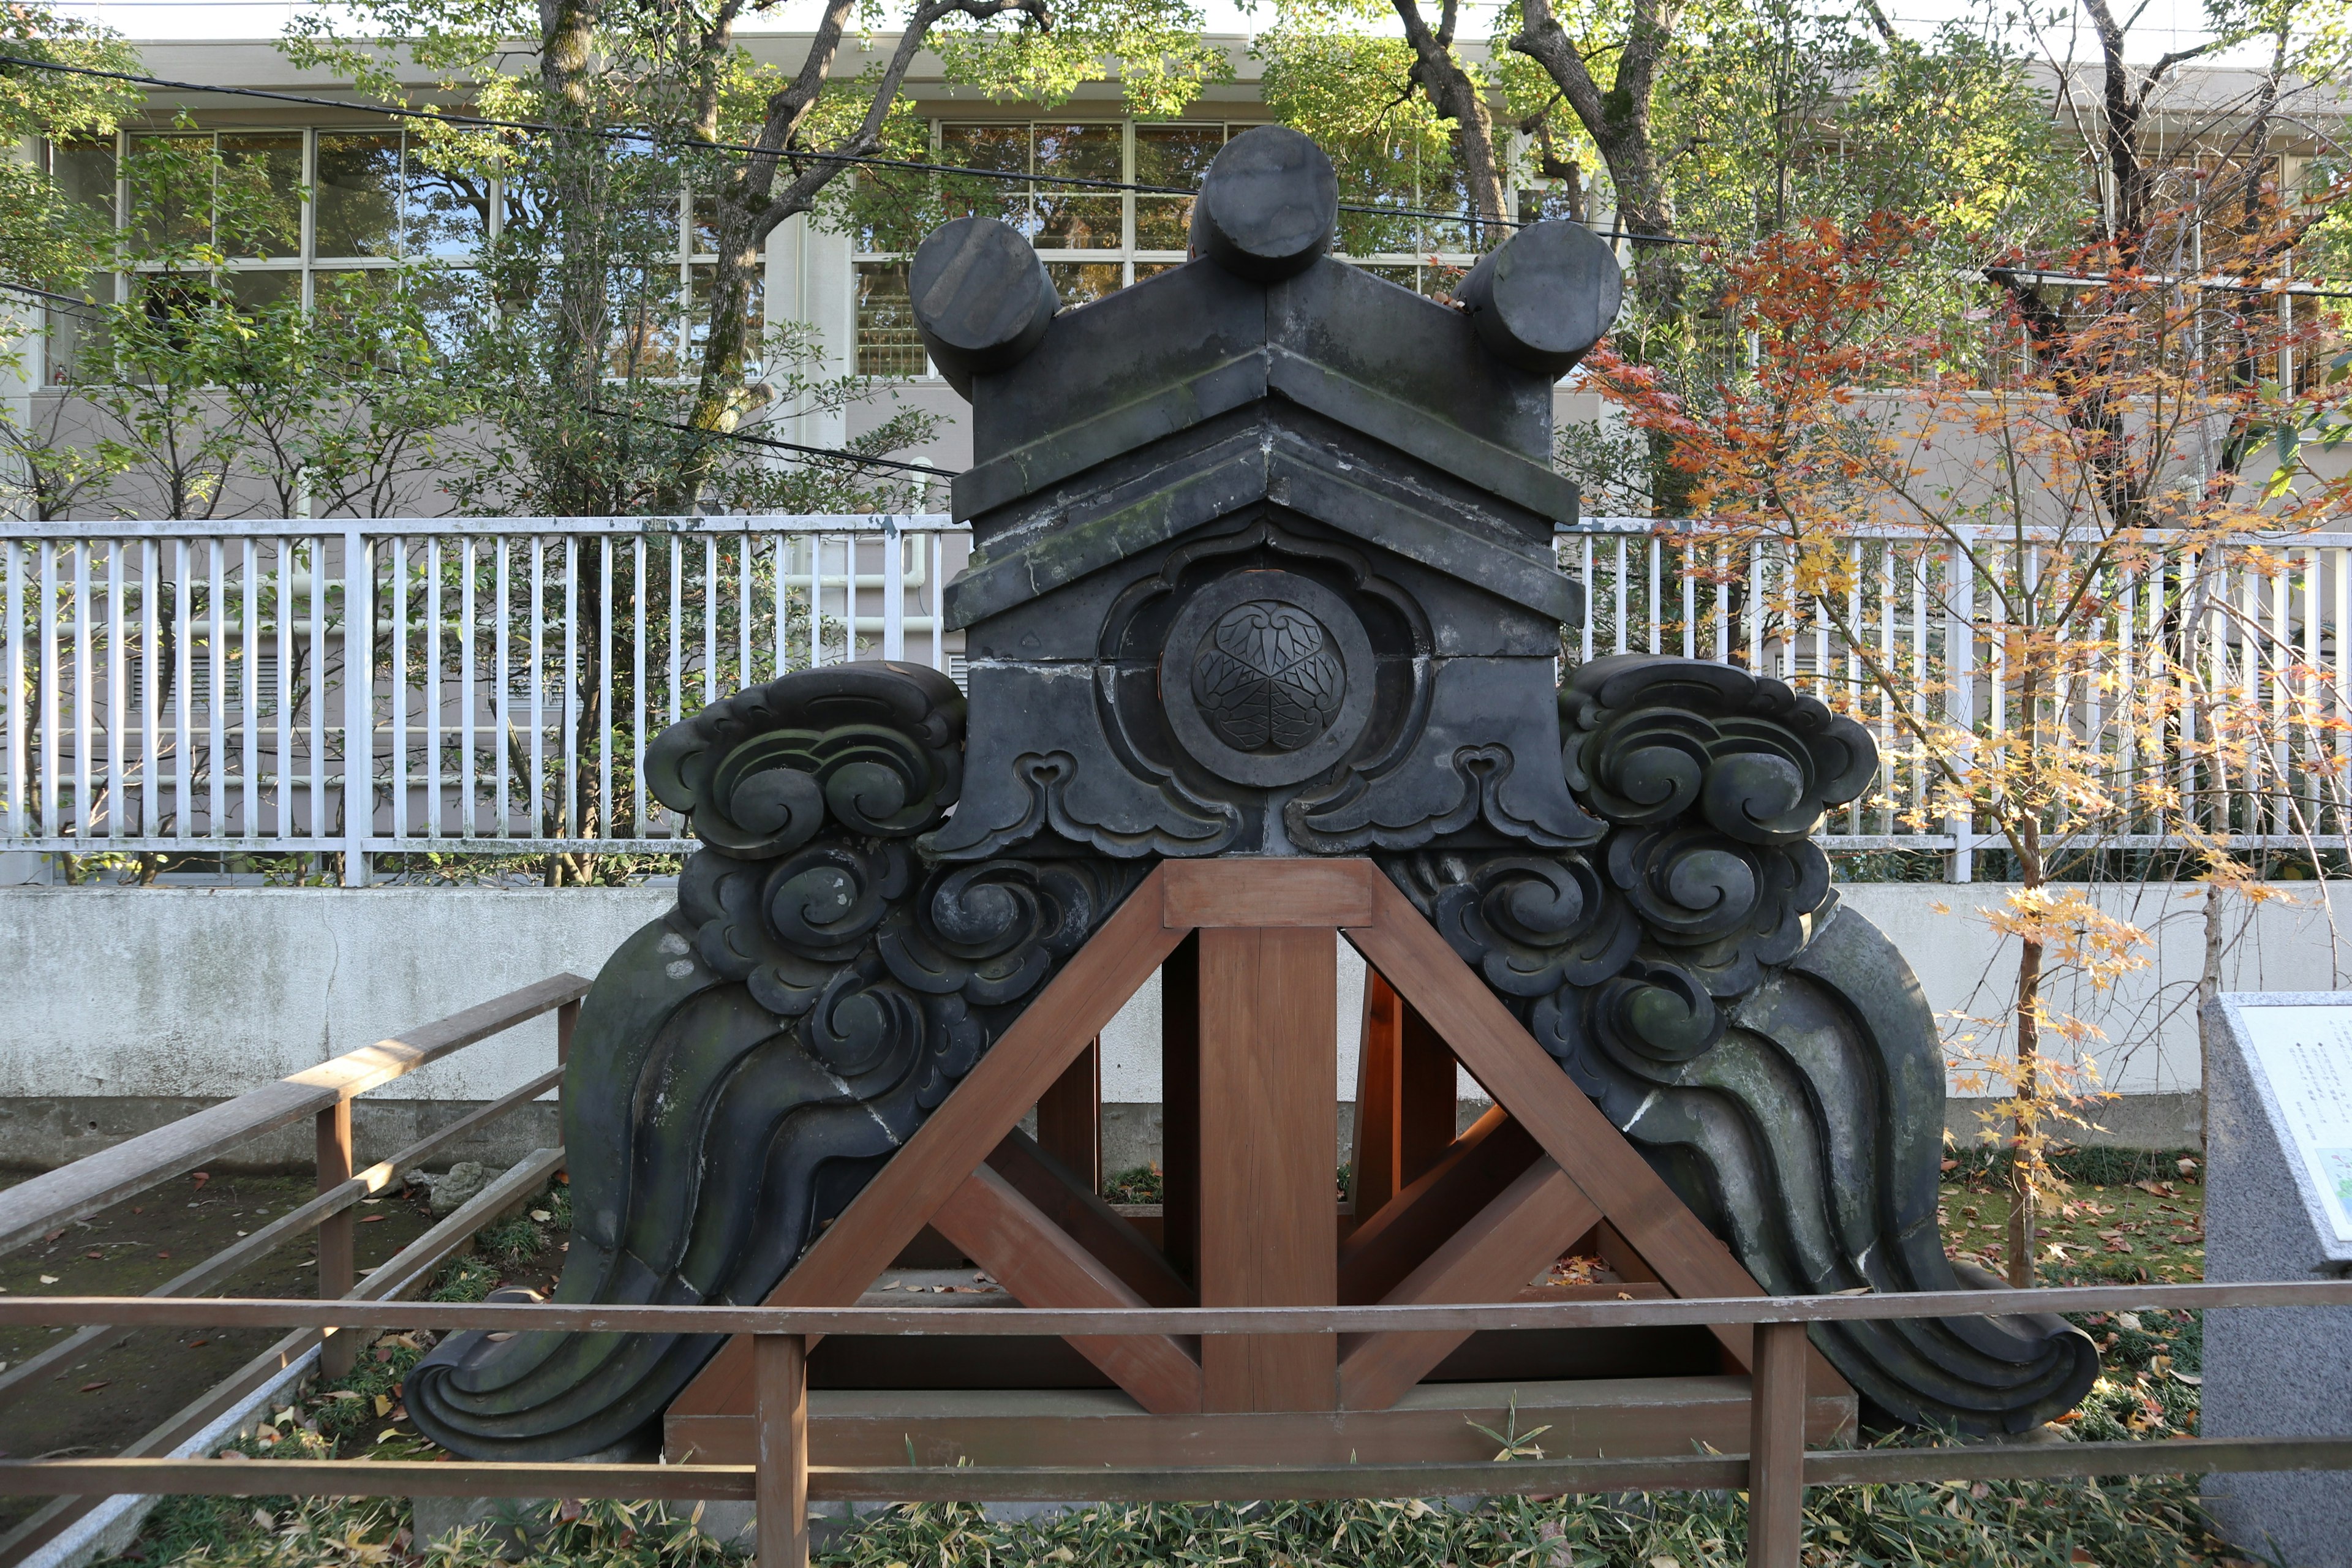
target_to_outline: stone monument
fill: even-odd
[[[2223,994],[2208,1006],[2205,1278],[2214,1282],[2287,1281],[2352,1276],[2352,999],[2337,993]],[[2205,1316],[2200,1436],[2352,1436],[2352,1307],[2210,1310]],[[2305,1568],[2352,1568],[2352,1479],[2337,1471],[2210,1476],[2205,1489],[2224,1535],[2238,1546]]]
[[[1267,126],[1227,143],[1194,202],[1192,261],[1085,308],[1064,310],[1032,246],[1001,222],[967,217],[932,234],[909,268],[914,310],[933,363],[973,404],[974,464],[953,486],[975,552],[944,602],[969,650],[970,698],[928,668],[869,662],[804,671],[726,699],[663,734],[646,759],[648,784],[700,837],[673,912],[623,945],[583,1007],[564,1096],[576,1225],[560,1300],[754,1303],[767,1298],[1155,868],[1210,858],[1262,864],[1343,859],[1391,885],[1506,1008],[1553,1093],[1597,1106],[1659,1206],[1685,1205],[1717,1274],[1776,1294],[1997,1286],[1948,1261],[1936,1221],[1945,1079],[1934,1021],[1901,954],[1835,896],[1812,830],[1878,774],[1870,735],[1780,682],[1703,660],[1619,656],[1556,673],[1581,591],[1556,564],[1554,527],[1576,518],[1577,490],[1551,467],[1553,386],[1615,319],[1621,279],[1608,245],[1570,222],[1523,226],[1440,304],[1330,257],[1338,189],[1329,160],[1297,132]],[[646,1433],[719,1347],[708,1338],[456,1335],[411,1375],[406,1400],[422,1430],[459,1453],[511,1458],[574,1457]],[[1884,1419],[2013,1432],[2071,1408],[2096,1372],[2089,1340],[2053,1318],[1990,1316],[1818,1327],[1814,1345]],[[1186,1300],[1183,1258],[1130,1261],[1150,1299]],[[1188,1399],[1200,1368],[1163,1343],[1156,1387]],[[1080,1225],[1091,1191],[1053,1198]]]

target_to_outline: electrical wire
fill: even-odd
[[[615,142],[644,143],[697,152],[724,152],[783,161],[804,161],[1143,195],[1196,196],[1197,189],[1079,176],[1042,174],[920,161],[681,138],[653,132],[608,127],[571,127],[277,91],[184,81],[0,54],[0,66],[53,71],[179,91],[224,95],[465,126],[547,135],[583,135]],[[1486,219],[1465,213],[1340,202],[1340,211],[1380,216],[1413,217],[1514,230],[1532,225],[1502,218]],[[1716,243],[1710,238],[1612,230],[1593,232],[1604,239],[1629,239],[1638,243],[1702,245]]]
[[[907,461],[757,436],[739,430],[719,430],[625,411],[591,405],[586,412],[603,416],[654,426],[706,437],[727,439],[799,454],[901,470],[933,478],[952,479],[961,471],[939,468],[925,463]]]

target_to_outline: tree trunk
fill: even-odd
[[[2204,956],[2199,988],[2198,1039],[2200,1055],[2199,1121],[2199,1146],[2201,1153],[2207,1149],[2210,1135],[2208,1115],[2211,1063],[2211,1028],[2208,1010],[2220,993],[2224,940],[2222,894],[2220,883],[2208,881],[2203,910]]]
[[[1473,208],[1492,232],[1482,236],[1475,226],[1468,247],[1475,252],[1507,236],[1502,171],[1495,149],[1492,121],[1482,89],[1454,56],[1452,48],[1457,17],[1454,0],[1445,0],[1438,30],[1432,32],[1416,0],[1392,0],[1415,56],[1409,76],[1439,115],[1455,123],[1451,146]]]
[[[1686,333],[1686,272],[1677,246],[1671,242],[1675,221],[1672,193],[1655,147],[1653,121],[1656,79],[1679,19],[1679,0],[1633,0],[1615,76],[1606,91],[1600,88],[1579,48],[1554,16],[1549,0],[1524,0],[1522,27],[1508,47],[1539,64],[1580,119],[1609,170],[1616,202],[1616,229],[1632,243],[1633,265],[1629,280],[1637,311],[1613,333],[1625,358],[1653,363],[1684,343]],[[1675,467],[1672,438],[1654,430],[1647,437],[1654,510],[1659,516],[1686,516],[1696,477]]]
[[[2016,976],[2014,1013],[2015,1044],[2019,1077],[2012,1092],[2019,1107],[2013,1124],[2009,1176],[2011,1199],[2006,1276],[2012,1286],[2021,1289],[2033,1285],[2036,1206],[2042,1089],[2039,1058],[2039,1029],[2044,945],[2037,937],[2024,939]],[[2021,881],[2029,890],[2043,885],[2044,872],[2039,841],[2039,825],[2029,817],[2021,835]]]

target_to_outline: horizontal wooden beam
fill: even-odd
[[[245,1142],[316,1114],[440,1058],[585,995],[592,982],[565,973],[268,1084],[0,1192],[0,1253],[192,1170]]]
[[[1496,1446],[1477,1429],[1546,1426],[1545,1452],[1631,1457],[1689,1453],[1696,1442],[1730,1453],[1745,1447],[1749,1419],[1748,1382],[1743,1376],[1708,1375],[1429,1384],[1413,1387],[1389,1410],[1213,1412],[1168,1417],[1150,1415],[1118,1389],[814,1390],[810,1398],[813,1459],[837,1466],[1029,1465],[1136,1467],[1258,1463],[1268,1467],[1490,1460]],[[753,1426],[747,1415],[672,1420],[665,1437],[670,1456],[710,1463],[746,1462],[752,1457]],[[1849,1396],[1816,1396],[1808,1404],[1809,1442],[1823,1447],[1851,1439],[1857,1403]]]
[[[1547,1494],[1647,1490],[1735,1489],[1746,1486],[1745,1454],[1490,1462],[1271,1467],[810,1467],[809,1496],[817,1500],[1174,1500]],[[751,1466],[449,1463],[353,1460],[89,1459],[0,1460],[0,1495],[425,1496],[703,1499],[750,1499],[754,1493]],[[2352,1470],[2352,1438],[2263,1437],[1807,1452],[1803,1481],[1810,1486],[2156,1474]]]
[[[1168,861],[1163,863],[1163,924],[1175,931],[1212,928],[1338,927],[1370,924],[1380,918],[1373,884],[1386,879],[1371,861],[1360,858],[1242,858]]]
[[[1498,1331],[1882,1321],[2056,1312],[2352,1306],[2352,1279],[2214,1284],[2082,1286],[1995,1291],[1961,1289],[1858,1296],[1685,1298],[1648,1300],[1545,1300],[1454,1305],[1097,1310],[1030,1309],[689,1306],[494,1302],[415,1302],[383,1306],[382,1321],[404,1328],[740,1335],[765,1332],[885,1334],[1325,1333],[1433,1329]],[[336,1302],[273,1298],[178,1299],[12,1295],[0,1298],[0,1327],[88,1323],[237,1327],[314,1325],[335,1321]]]

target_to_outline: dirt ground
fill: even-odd
[[[54,1234],[53,1238],[0,1258],[0,1290],[11,1295],[142,1295],[314,1194],[310,1176],[223,1173],[180,1178]],[[131,1331],[102,1342],[0,1409],[0,1457],[17,1458],[111,1453],[143,1434],[281,1337],[284,1331],[197,1329]],[[417,1238],[433,1222],[422,1205],[393,1193],[361,1205],[355,1231],[358,1268],[362,1274]],[[296,1237],[213,1293],[289,1298],[315,1295],[315,1248],[309,1235]],[[0,1363],[13,1365],[38,1351],[67,1330],[0,1329]],[[0,1531],[35,1510],[40,1500],[0,1499]],[[27,1179],[24,1173],[0,1173],[0,1187]]]

